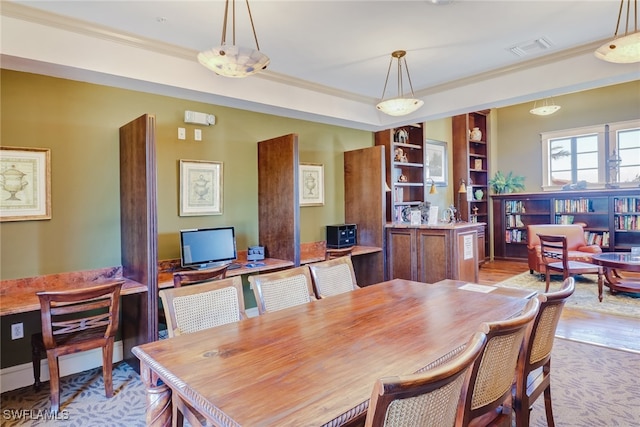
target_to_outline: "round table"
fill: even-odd
[[[618,271],[640,272],[640,255],[629,253],[631,252],[604,252],[592,256],[593,263],[604,267],[604,274],[606,279],[607,285],[610,289],[612,293],[621,292],[640,293],[640,278],[622,277]]]

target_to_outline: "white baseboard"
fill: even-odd
[[[96,349],[60,357],[59,360],[60,373],[61,377],[81,372],[98,367],[102,366],[102,349]],[[2,393],[35,384],[34,383],[32,362],[24,364],[10,367],[0,370],[0,392]],[[115,363],[123,360],[123,348],[122,341],[118,341],[114,343],[113,363]],[[47,359],[45,358],[41,360],[41,382],[49,381],[49,373]]]

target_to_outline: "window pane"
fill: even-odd
[[[631,129],[629,130],[625,130],[617,132],[618,143],[618,147],[620,151],[626,148],[635,148],[640,147],[640,129]]]
[[[580,169],[593,168],[597,169],[598,165],[598,156],[597,152],[595,153],[590,152],[583,154],[577,154],[577,168]]]
[[[578,170],[577,173],[577,180],[580,181],[586,181],[590,183],[597,183],[598,181],[598,169],[596,168],[594,169],[586,169]]]
[[[597,152],[598,148],[598,144],[597,135],[589,135],[585,136],[581,136],[577,138],[577,152],[581,153],[582,152]]]

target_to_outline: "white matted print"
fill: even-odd
[[[448,162],[447,157],[447,144],[446,142],[427,139],[424,146],[426,160],[425,165],[425,178],[431,178],[437,186],[447,186],[447,166]]]
[[[0,147],[0,221],[17,221],[51,219],[51,212],[50,149],[9,147]]]
[[[180,216],[191,216],[218,215],[222,214],[223,202],[223,166],[222,162],[191,160],[180,160]]]
[[[324,205],[324,166],[321,164],[299,164],[299,206],[317,206]]]

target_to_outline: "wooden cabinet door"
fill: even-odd
[[[457,233],[456,238],[458,243],[454,246],[456,252],[453,257],[454,263],[454,267],[453,278],[459,280],[475,283],[479,282],[478,281],[478,231],[475,229]]]
[[[417,281],[428,283],[434,283],[449,278],[456,278],[451,276],[451,265],[452,261],[450,255],[453,251],[450,250],[454,243],[451,239],[452,234],[450,230],[426,229],[418,229],[416,238],[417,250]]]
[[[398,278],[410,280],[416,280],[416,256],[415,229],[403,228],[387,228],[387,257],[388,275],[387,280]]]

